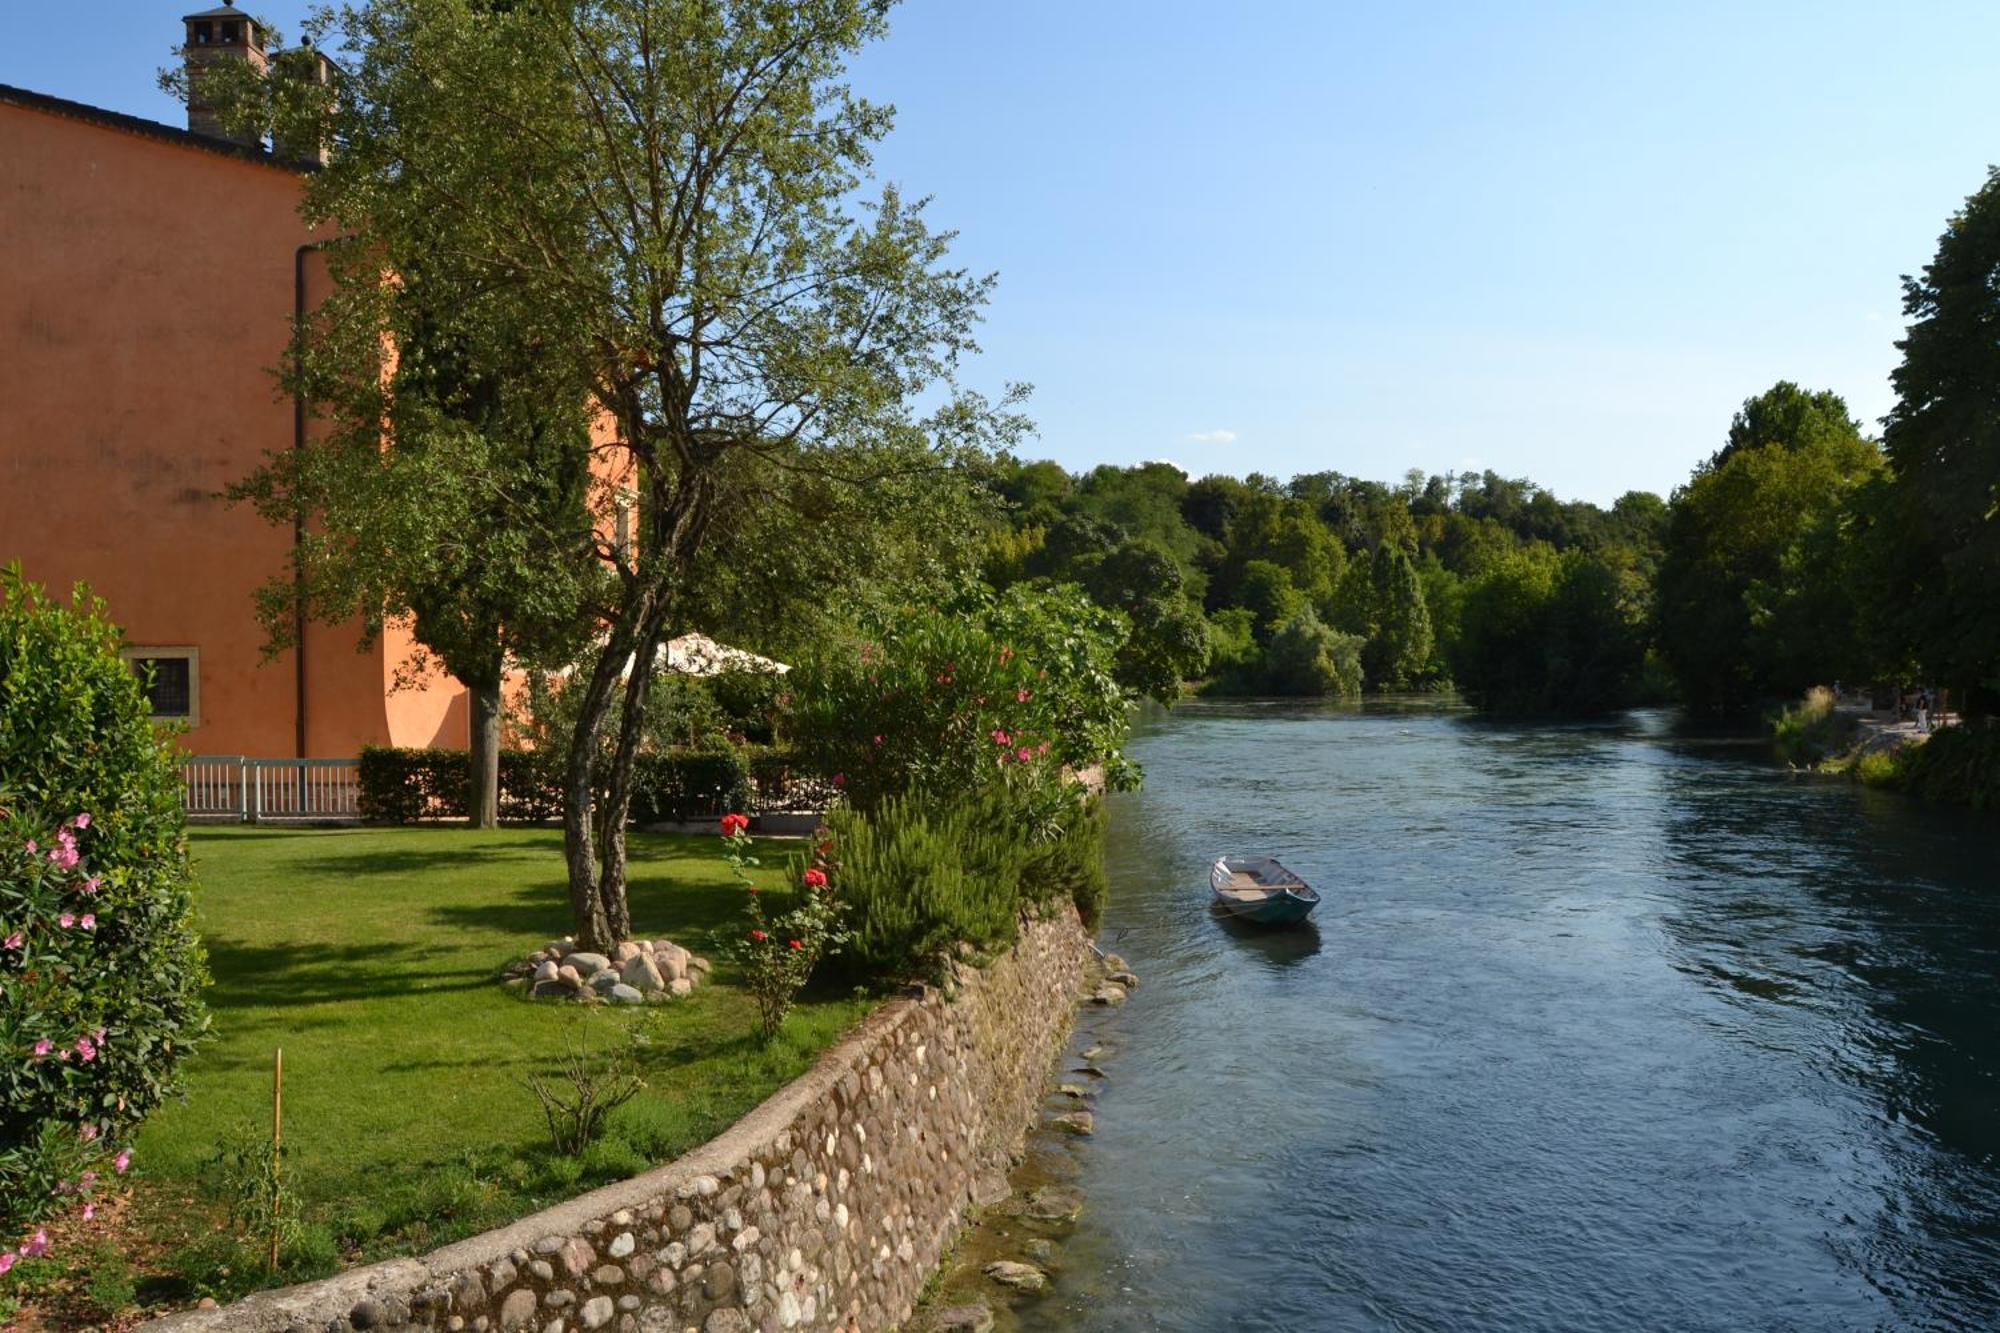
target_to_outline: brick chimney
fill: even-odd
[[[256,133],[231,133],[225,128],[218,110],[202,92],[207,71],[227,60],[245,61],[261,75],[268,69],[264,29],[252,16],[232,5],[227,5],[185,16],[186,40],[184,51],[189,90],[188,123],[189,132],[259,148],[262,140]]]
[[[271,59],[274,77],[293,81],[315,88],[330,88],[334,81],[334,68],[331,61],[307,41],[298,46],[277,52]],[[280,138],[275,141],[273,149],[276,156],[286,161],[314,166],[326,166],[329,156],[329,146],[325,143],[299,144]]]

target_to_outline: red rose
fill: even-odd
[[[796,939],[789,940],[789,947],[794,950],[798,950],[802,949],[802,942]]]
[[[768,938],[765,932],[759,929],[753,929],[750,933],[750,938],[755,941],[760,943],[764,941]]]
[[[807,887],[816,888],[824,888],[828,882],[826,874],[818,868],[809,868],[803,872],[803,882]]]
[[[746,830],[750,821],[747,815],[736,813],[730,813],[722,816],[720,821],[722,836],[727,837],[734,837]]]

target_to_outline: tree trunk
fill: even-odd
[[[635,667],[626,680],[618,740],[606,778],[597,894],[603,915],[617,940],[629,938],[632,930],[626,880],[626,832],[632,792],[632,778],[637,749],[643,737],[644,715],[653,675],[652,665],[663,635],[666,603],[663,598],[657,616],[643,628],[636,650]]]
[[[470,826],[476,829],[494,829],[498,823],[499,767],[501,721],[501,686],[498,677],[488,681],[469,686],[470,736],[468,811]]]
[[[612,692],[629,650],[627,637],[614,632],[600,654],[592,673],[571,739],[565,765],[564,836],[569,895],[576,940],[584,947],[601,952],[615,943],[598,891],[594,798],[598,741],[612,701]]]

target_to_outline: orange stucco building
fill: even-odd
[[[466,697],[457,682],[442,677],[414,690],[393,688],[409,642],[393,631],[362,652],[358,627],[304,626],[303,649],[265,658],[251,593],[286,566],[294,535],[220,496],[271,451],[293,447],[303,417],[275,383],[294,313],[325,284],[298,208],[304,165],[225,138],[198,106],[186,131],[0,84],[0,563],[19,560],[29,578],[62,592],[85,580],[126,632],[130,656],[152,662],[155,710],[188,724],[184,745],[193,753],[350,758],[365,744],[464,746],[467,740]],[[215,54],[262,60],[261,37],[248,15],[225,6],[187,19],[189,42],[216,43]]]

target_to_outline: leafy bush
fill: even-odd
[[[1957,803],[1983,810],[2000,810],[2000,726],[1976,727],[1961,725],[1942,728],[1921,744],[1901,752],[1899,763],[1899,784],[1910,793],[1927,800]]]
[[[924,979],[945,983],[960,943],[983,949],[1006,946],[1016,936],[1020,875],[1026,856],[1023,843],[1009,832],[979,827],[971,801],[935,808],[916,796],[890,795],[865,814],[848,806],[835,811],[827,820],[838,855],[834,870],[835,886],[850,915],[845,957],[850,966],[870,980]]]
[[[876,625],[873,640],[829,653],[795,671],[794,738],[800,753],[843,785],[849,800],[863,807],[908,791],[959,792],[974,790],[1015,767],[1032,764],[1053,783],[1065,768],[1079,770],[1102,763],[1111,786],[1132,786],[1137,772],[1122,756],[1131,698],[1116,680],[1116,659],[1125,629],[1119,617],[1094,605],[1074,586],[1045,591],[1017,585],[998,597],[947,610],[925,609]]]
[[[0,572],[0,1052],[0,1241],[69,1202],[89,1208],[84,1170],[124,1170],[125,1152],[103,1163],[143,1117],[178,1088],[182,1060],[207,1029],[199,992],[207,977],[193,925],[193,901],[178,769],[171,744],[156,732],[139,682],[117,655],[121,636],[80,587],[66,610],[10,569]]]
[[[1022,875],[1024,897],[1034,904],[1049,905],[1066,898],[1073,904],[1088,928],[1096,930],[1109,899],[1109,887],[1103,858],[1107,820],[1103,799],[1083,794],[1072,821],[1056,836],[1030,845],[1028,860]]]
[[[1774,744],[1780,758],[1791,764],[1805,766],[1816,765],[1834,755],[1851,743],[1856,728],[1852,719],[1838,712],[1832,692],[1823,686],[1814,686],[1799,703],[1785,707],[1771,723]]]
[[[886,797],[869,813],[842,806],[829,816],[833,886],[849,915],[845,956],[850,970],[865,980],[893,982],[915,978],[944,984],[962,944],[982,953],[1011,945],[1023,916],[1074,907],[1091,923],[1099,917],[1107,894],[1102,855],[1105,821],[1102,801],[1073,783],[1055,787],[1017,780],[994,783],[956,799],[932,800],[917,794]]]
[[[1362,651],[1365,640],[1359,635],[1345,634],[1326,626],[1309,606],[1289,618],[1272,636],[1266,652],[1265,688],[1273,694],[1302,696],[1359,695],[1363,681]]]

